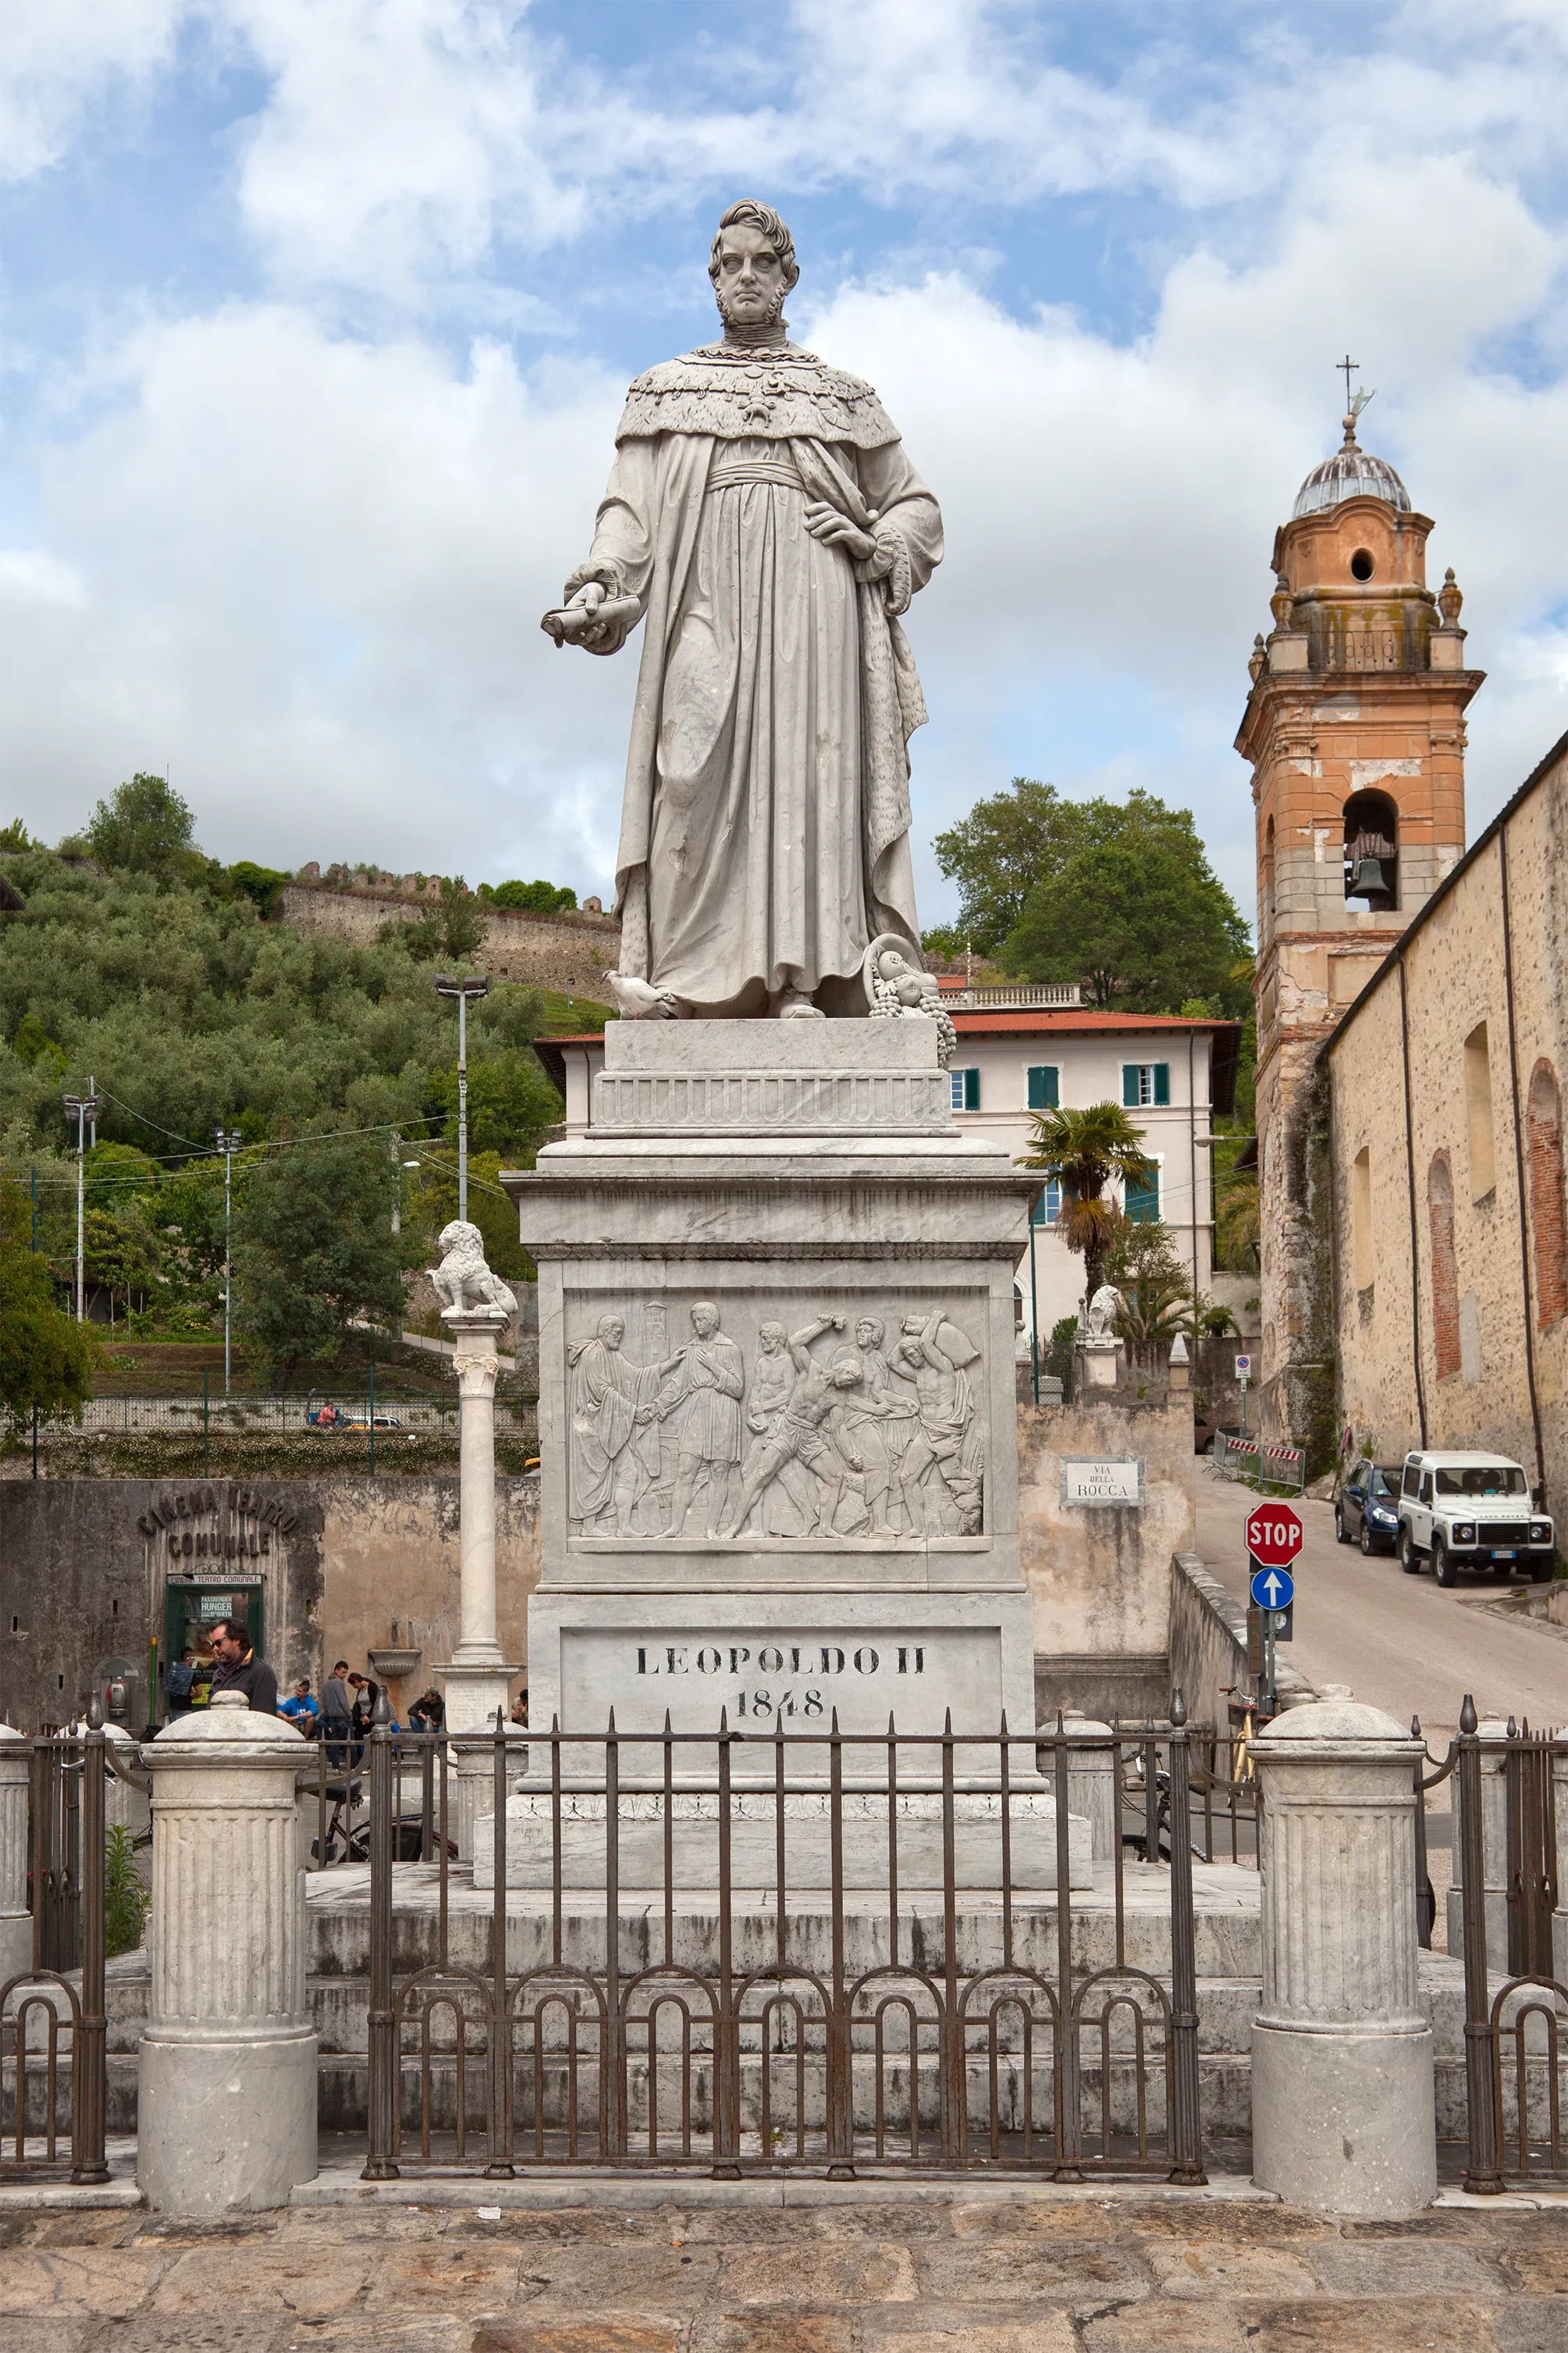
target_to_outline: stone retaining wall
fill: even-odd
[[[571,994],[607,1007],[614,1001],[605,975],[616,966],[621,928],[612,917],[584,911],[543,915],[486,906],[479,903],[488,928],[477,957],[496,978]],[[310,881],[294,881],[281,889],[274,904],[281,919],[300,933],[325,933],[359,944],[373,943],[386,920],[414,922],[438,902],[411,887],[336,887]]]

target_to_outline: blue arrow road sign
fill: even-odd
[[[1262,1609],[1278,1611],[1289,1608],[1294,1597],[1294,1580],[1289,1571],[1279,1567],[1260,1567],[1255,1569],[1250,1581],[1250,1597],[1255,1605]]]

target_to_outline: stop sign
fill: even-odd
[[[1279,1567],[1288,1566],[1298,1555],[1303,1543],[1303,1525],[1299,1514],[1289,1504],[1272,1503],[1260,1505],[1250,1514],[1246,1525],[1247,1547],[1255,1559],[1264,1566]]]

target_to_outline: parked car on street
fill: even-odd
[[[1398,1504],[1402,1476],[1400,1465],[1379,1465],[1364,1457],[1354,1463],[1344,1481],[1334,1506],[1335,1534],[1341,1543],[1358,1542],[1364,1557],[1377,1551],[1393,1552],[1396,1548],[1399,1526]]]
[[[1398,1556],[1405,1574],[1416,1574],[1428,1557],[1438,1585],[1453,1587],[1459,1568],[1488,1570],[1505,1577],[1524,1567],[1535,1582],[1549,1582],[1554,1571],[1554,1527],[1551,1517],[1535,1507],[1523,1467],[1502,1457],[1472,1452],[1427,1451],[1408,1454],[1403,1469],[1399,1504]]]

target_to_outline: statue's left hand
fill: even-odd
[[[870,534],[861,531],[836,507],[826,501],[812,501],[806,506],[805,518],[807,530],[823,543],[840,546],[857,562],[866,562],[877,553],[877,543]]]

